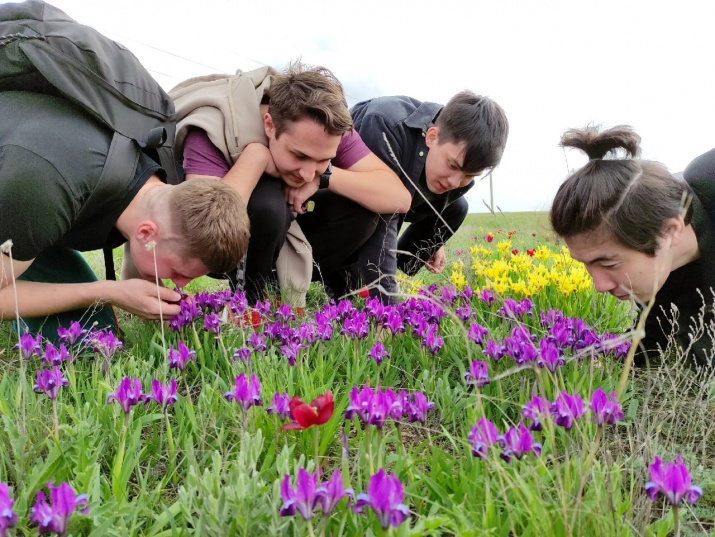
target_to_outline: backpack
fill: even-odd
[[[41,0],[28,0],[21,3],[0,4],[0,91],[29,91],[60,96],[80,106],[90,115],[114,133],[97,192],[111,188],[116,181],[125,182],[134,176],[140,150],[164,166],[169,184],[177,184],[182,177],[181,169],[174,159],[171,148],[175,135],[175,113],[173,101],[129,50],[90,27],[78,23],[57,8]],[[111,250],[105,249],[106,279],[115,279]]]

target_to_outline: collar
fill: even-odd
[[[408,127],[418,129],[425,133],[433,124],[444,106],[439,104],[430,102],[423,102],[412,114],[405,119],[404,124]]]

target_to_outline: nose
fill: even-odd
[[[461,182],[463,176],[464,175],[460,172],[449,175],[447,178],[447,183],[451,189],[457,188]]]
[[[315,178],[316,174],[316,165],[313,161],[312,163],[308,163],[304,165],[300,168],[300,175],[302,179],[306,182],[310,182]]]
[[[589,272],[593,280],[594,286],[597,291],[602,293],[612,291],[616,286],[614,281],[608,275],[605,271],[601,271],[596,269],[589,270]]]
[[[174,277],[176,278],[172,278],[172,280],[176,287],[181,288],[182,288],[186,285],[191,281],[191,279],[186,277]]]

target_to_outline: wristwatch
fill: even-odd
[[[325,171],[320,176],[319,189],[328,189],[329,185],[330,177],[332,173],[332,163],[329,163]]]

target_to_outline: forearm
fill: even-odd
[[[247,145],[233,166],[226,173],[223,177],[216,177],[235,189],[241,197],[243,201],[247,204],[260,178],[270,167],[269,163],[270,153],[266,147],[257,143]],[[197,174],[187,174],[186,179],[189,180],[204,176]]]
[[[353,171],[340,169],[334,167],[329,184],[330,191],[354,201],[367,209],[379,214],[405,213],[410,209],[411,197],[409,192],[398,178],[390,171],[381,169],[368,171]]]
[[[88,308],[96,304],[112,303],[112,286],[118,282],[104,281],[70,284],[63,284],[25,281],[16,281],[18,309],[20,317],[33,318],[83,308]],[[12,283],[0,290],[0,320],[12,320],[16,317],[15,304],[15,294]]]

